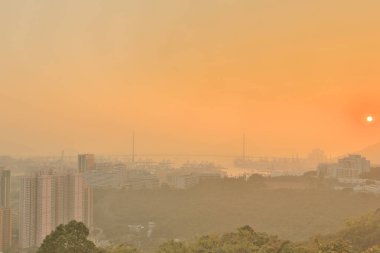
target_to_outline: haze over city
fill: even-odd
[[[251,154],[278,156],[305,155],[316,147],[324,149],[327,154],[334,156],[357,151],[380,140],[380,105],[378,100],[380,75],[378,69],[380,56],[379,1],[365,1],[358,4],[356,0],[322,1],[151,1],[116,1],[85,0],[77,1],[0,1],[0,84],[1,115],[0,152],[11,155],[59,155],[62,150],[72,154],[83,152],[127,154],[131,152],[131,134],[136,132],[136,152],[143,154],[161,153],[202,154],[240,154],[243,132],[247,137],[247,152]],[[370,114],[375,118],[371,124],[365,120]]]
[[[0,253],[380,253],[380,0],[101,0],[2,0],[0,7]]]

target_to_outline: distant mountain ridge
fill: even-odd
[[[377,143],[366,147],[360,151],[358,153],[364,156],[371,161],[372,164],[376,164],[380,165],[380,142]]]

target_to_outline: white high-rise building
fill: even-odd
[[[91,187],[85,182],[83,174],[76,174],[71,176],[70,181],[70,186],[74,193],[71,196],[73,205],[71,218],[72,216],[75,220],[84,222],[90,229],[93,225],[93,196],[93,192]]]
[[[36,234],[37,226],[36,228],[37,220],[37,176],[26,176],[21,179],[20,195],[19,208],[19,244],[20,248],[28,248],[36,245]]]
[[[66,174],[62,175],[49,172],[25,177],[21,180],[20,203],[20,209],[19,240],[21,248],[27,248],[40,245],[47,235],[49,235],[58,225],[67,223],[71,220],[76,220],[85,223],[90,229],[92,226],[92,190],[85,183],[82,174]]]
[[[37,224],[36,239],[36,243],[39,245],[50,232],[54,230],[56,226],[55,221],[55,206],[56,208],[55,201],[56,201],[55,194],[55,184],[54,180],[55,180],[54,176],[50,175],[40,175],[37,179],[37,209],[36,215],[37,219],[36,220]]]

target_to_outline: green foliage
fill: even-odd
[[[160,246],[157,253],[278,253],[295,252],[293,251],[289,251],[288,242],[279,240],[277,237],[268,235],[264,233],[256,233],[250,226],[245,226],[240,228],[235,232],[224,234],[220,236],[215,235],[203,236],[199,238],[194,242],[189,244],[182,242],[170,241]]]
[[[374,246],[380,243],[380,209],[376,210],[378,211],[363,216],[357,219],[352,219],[347,221],[347,228],[338,233],[337,236],[343,238],[344,240],[352,242],[353,246],[354,246],[354,250],[359,251],[365,250]]]
[[[314,240],[314,246],[307,245],[307,249],[312,253],[316,252],[321,253],[371,253],[369,252],[380,253],[380,209],[375,212],[370,213],[359,218],[351,219],[347,220],[346,224],[346,228],[337,233],[328,235]]]
[[[188,253],[192,252],[187,244],[184,242],[172,240],[169,241],[161,245],[158,249],[157,253]]]
[[[120,244],[120,245],[113,246],[103,250],[104,251],[99,253],[102,253],[135,253],[139,253],[139,251],[135,248],[129,245],[124,244]]]
[[[317,252],[320,253],[351,253],[352,251],[352,247],[350,243],[346,241],[340,240],[336,240],[338,241],[331,241],[320,243],[318,241],[316,242],[318,250]]]
[[[323,231],[324,234],[334,233],[341,229],[345,218],[362,214],[379,207],[377,196],[370,194],[360,194],[352,192],[344,192],[331,189],[329,185],[325,186],[326,180],[321,181],[315,178],[297,177],[262,178],[257,175],[248,180],[231,178],[212,181],[206,181],[195,187],[187,190],[159,189],[152,191],[96,190],[94,206],[96,223],[112,241],[123,242],[129,231],[128,224],[140,224],[145,225],[152,221],[158,224],[149,240],[150,246],[155,247],[164,240],[169,240],[173,238],[190,239],[200,235],[207,235],[213,233],[220,234],[226,231],[232,231],[237,227],[248,224],[255,227],[256,231],[266,231],[277,235],[282,239],[301,241]]]
[[[202,183],[195,187],[184,191],[178,191],[167,188],[154,191],[142,191],[136,192],[105,190],[98,190],[96,205],[96,219],[107,235],[115,241],[122,241],[128,230],[127,224],[142,224],[153,221],[160,225],[156,227],[150,242],[154,242],[150,250],[165,238],[181,238],[188,239],[200,234],[207,234],[191,242],[170,241],[160,246],[155,252],[162,253],[248,253],[252,252],[269,253],[380,253],[380,210],[347,222],[347,227],[339,232],[345,217],[355,216],[378,207],[379,197],[373,194],[356,193],[352,191],[337,191],[332,189],[333,181],[316,179],[314,176],[294,177],[264,178],[258,175],[254,175],[247,180],[243,178],[230,178]],[[281,240],[274,236],[256,232],[248,226],[243,227],[232,233],[220,234],[224,231],[230,231],[240,224],[254,224],[258,230],[274,233],[285,239],[302,241],[298,243]],[[311,236],[322,231],[325,235],[316,240],[307,240]]]
[[[343,230],[337,233],[324,236],[320,236],[305,242],[297,243],[282,240],[275,236],[264,233],[257,232],[249,226],[244,226],[231,233],[225,233],[221,235],[210,235],[202,236],[191,242],[175,240],[170,240],[158,247],[155,253],[380,253],[380,210],[374,212],[356,219],[351,219],[347,221],[347,227]],[[68,224],[60,226],[46,238],[37,253],[140,253],[137,249],[125,244],[118,245],[101,250],[96,248],[94,244],[87,239],[89,232],[83,223],[73,221]]]
[[[338,233],[325,236],[317,237],[314,239],[300,243],[296,243],[280,240],[278,237],[256,232],[249,226],[240,227],[236,232],[228,233],[221,235],[211,235],[203,236],[191,243],[170,241],[160,247],[157,253],[380,253],[380,210],[364,216],[347,221],[347,228]]]
[[[96,248],[94,243],[88,240],[89,231],[83,223],[75,221],[71,221],[66,225],[61,225],[56,228],[57,229],[47,236],[38,250],[37,253],[97,253],[98,249]]]

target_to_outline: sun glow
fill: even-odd
[[[374,117],[372,116],[367,116],[366,121],[370,123],[374,121]]]

